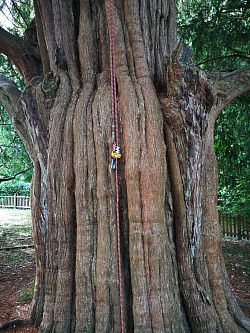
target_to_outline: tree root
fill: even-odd
[[[2,324],[1,326],[0,324],[0,331],[3,331],[13,327],[21,326],[25,326],[31,323],[27,320],[18,319],[16,320],[12,320]]]
[[[0,247],[0,251],[6,250],[6,251],[19,249],[32,248],[34,247],[33,243],[32,245],[28,245],[12,246],[4,247]]]

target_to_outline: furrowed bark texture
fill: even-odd
[[[221,251],[221,239],[216,206],[217,180],[216,162],[213,147],[213,130],[216,117],[226,99],[223,94],[217,95],[215,80],[194,69],[189,49],[184,45],[176,45],[175,1],[116,0],[114,5],[115,61],[117,78],[119,129],[122,157],[118,164],[120,195],[120,205],[123,293],[126,332],[150,333],[161,332],[185,333],[250,332],[250,322],[243,317],[229,288]],[[37,270],[31,320],[39,325],[39,333],[121,332],[117,254],[117,234],[115,196],[115,173],[110,170],[111,136],[111,95],[107,19],[108,1],[35,0],[37,38],[40,49],[39,68],[30,74],[21,56],[19,68],[33,78],[17,101],[20,123],[24,122],[23,135],[35,166],[31,195]],[[0,95],[5,97],[6,107],[11,93],[2,82]],[[6,49],[11,38],[7,35]],[[223,80],[216,85],[222,89]]]

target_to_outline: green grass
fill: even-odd
[[[13,261],[20,262],[24,259],[24,254],[22,252],[18,251],[18,252],[9,253],[9,259]]]
[[[34,291],[34,287],[35,281],[34,279],[28,284],[27,288],[19,290],[18,293],[18,297],[19,301],[23,303],[29,301],[31,301],[33,297]]]
[[[15,269],[27,261],[34,261],[34,250],[31,248],[23,248],[25,249],[14,248],[17,246],[32,244],[32,230],[31,215],[30,210],[6,209],[0,209],[0,246],[2,249],[0,253],[0,271],[9,271]],[[13,248],[12,250],[8,249],[9,248]],[[8,248],[5,250],[3,250],[4,248]]]
[[[5,227],[0,226],[0,237],[5,240],[10,240],[20,238],[27,238],[32,237],[32,226],[22,226],[12,225],[11,228],[4,226]]]
[[[14,240],[18,238],[28,238],[32,236],[31,214],[30,210],[6,209],[4,209],[0,208],[0,238],[4,240]]]
[[[18,209],[4,208],[0,208],[0,212],[2,212],[8,215],[13,216],[18,216],[16,217],[23,216],[30,217],[30,209]]]

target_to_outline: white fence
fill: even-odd
[[[16,195],[12,196],[0,196],[0,208],[6,208],[23,209],[29,209],[30,207],[30,198],[25,196],[21,196]]]

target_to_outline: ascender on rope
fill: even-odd
[[[114,143],[113,144],[113,148],[111,154],[112,159],[111,162],[111,169],[114,170],[116,169],[116,161],[118,158],[122,158],[121,157],[120,147],[118,146]]]

